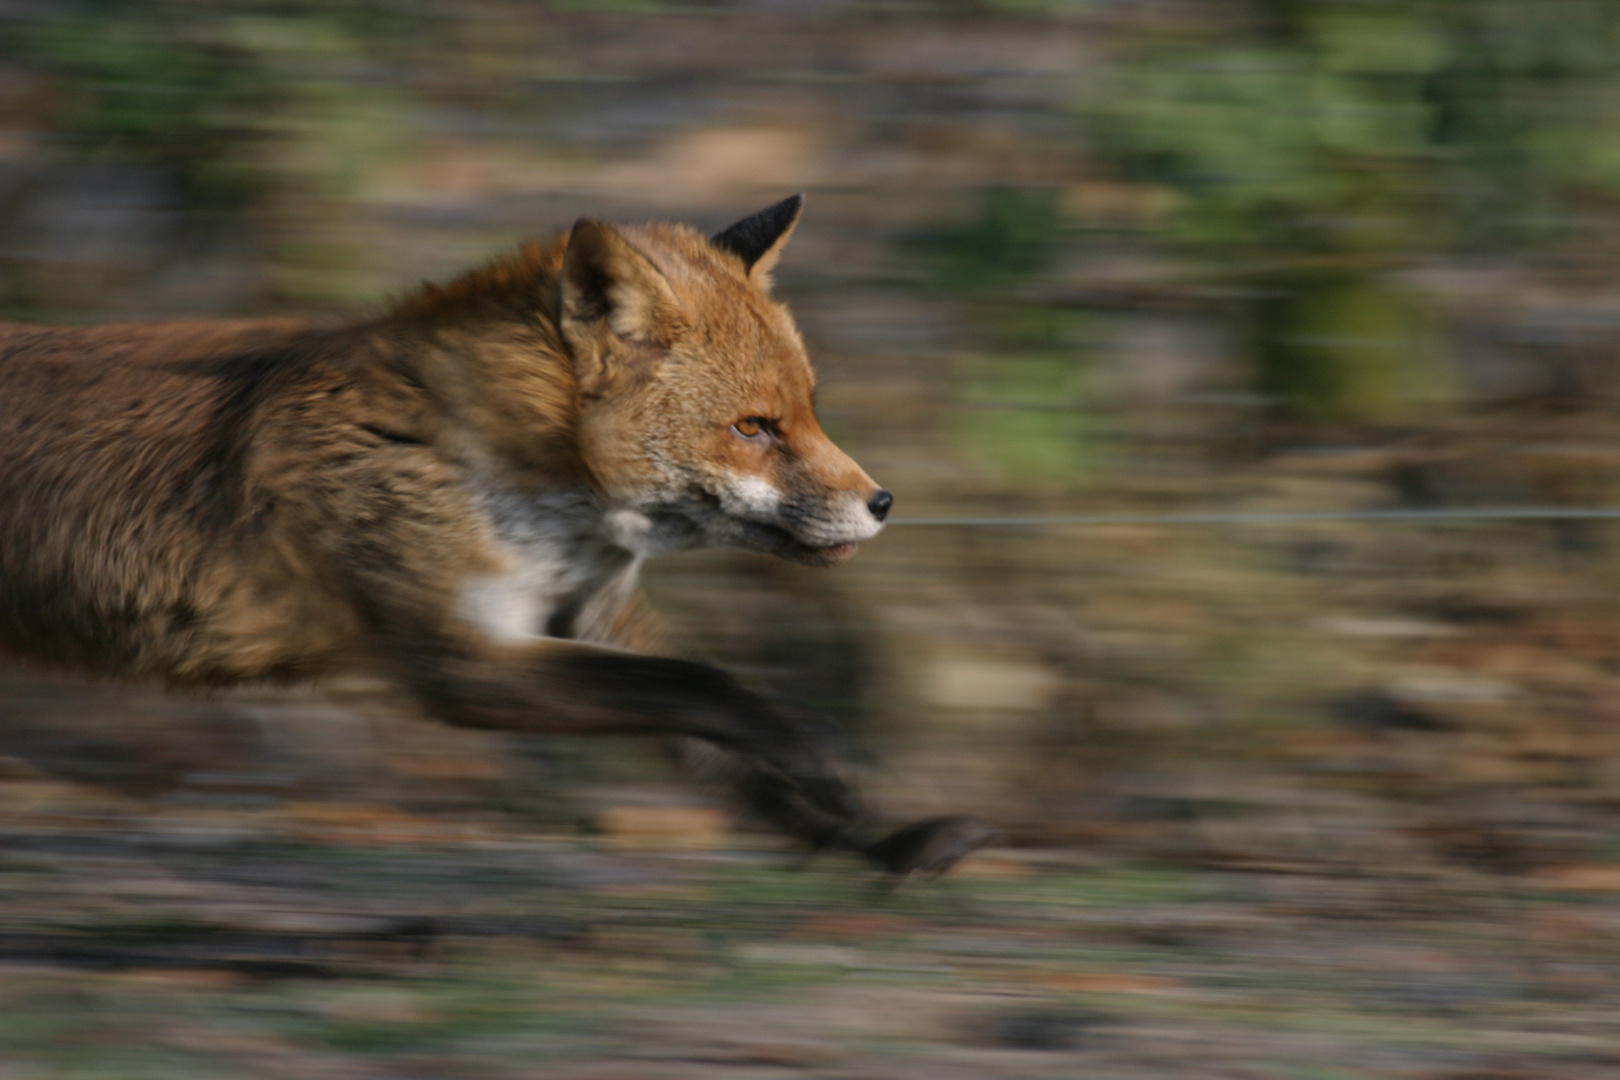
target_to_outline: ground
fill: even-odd
[[[943,880],[892,888],[852,862],[828,857],[809,865],[741,838],[708,850],[646,849],[638,837],[544,835],[491,816],[418,816],[379,806],[291,803],[272,810],[197,810],[107,795],[44,779],[0,782],[4,844],[0,867],[0,1074],[8,1078],[361,1077],[841,1078],[1192,1077],[1531,1079],[1609,1077],[1619,1072],[1620,876],[1611,871],[1530,876],[1438,867],[1422,872],[1330,863],[1242,867],[1134,859],[1062,849],[994,848]]]

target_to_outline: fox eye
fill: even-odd
[[[760,417],[750,417],[738,421],[731,427],[735,432],[746,439],[755,439],[763,433],[768,430],[768,422]]]

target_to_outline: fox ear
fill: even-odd
[[[741,258],[749,275],[763,285],[800,218],[804,200],[803,194],[795,194],[731,225],[710,238],[714,245]]]
[[[591,219],[580,219],[571,230],[564,256],[561,278],[561,321],[564,334],[576,343],[597,336],[604,330],[630,341],[651,342],[665,336],[677,317],[678,304],[666,278],[652,262],[633,247],[616,228]]]

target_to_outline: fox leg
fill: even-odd
[[[729,770],[731,787],[753,812],[815,849],[840,848],[856,852],[886,871],[899,876],[941,873],[994,836],[993,831],[969,816],[951,816],[917,822],[884,835],[872,835],[873,820],[836,770],[826,736],[810,725],[793,720],[720,669],[688,661],[605,650],[597,654],[581,654],[563,664],[576,677],[585,671],[591,674],[573,689],[589,696],[594,681],[599,690],[611,683],[618,708],[635,713],[694,715],[700,720],[662,729],[671,733],[694,736],[739,759]]]
[[[748,761],[710,745],[684,740],[676,752],[684,765],[725,781],[744,805],[757,816],[805,843],[813,852],[840,849],[858,853],[874,865],[898,877],[941,874],[966,855],[993,838],[995,832],[969,816],[952,816],[923,820],[886,833],[877,831],[875,819],[856,804],[853,813],[832,813],[796,788]]]
[[[885,835],[876,832],[877,820],[845,786],[828,791],[838,799],[832,809],[819,805],[795,784],[785,783],[779,774],[711,742],[679,737],[665,740],[671,756],[685,771],[729,788],[734,798],[755,816],[805,844],[813,852],[840,849],[855,851],[895,875],[941,872],[992,837],[992,831],[968,817],[939,818],[914,824]],[[622,588],[604,590],[605,603],[586,624],[582,639],[611,644],[643,654],[660,654],[669,648],[670,636],[662,620],[645,602],[630,575]],[[806,718],[797,722],[831,762],[847,760],[847,752],[835,727]]]
[[[556,734],[624,733],[685,736],[712,745],[746,766],[744,785],[759,792],[774,784],[814,809],[816,824],[805,824],[807,841],[829,828],[848,828],[860,815],[854,796],[837,772],[822,742],[807,726],[793,722],[721,669],[689,661],[644,655],[595,644],[538,637],[521,645],[502,645],[474,651],[396,650],[396,670],[432,716],[462,726]]]
[[[872,827],[873,817],[847,785],[825,786],[818,792],[809,792],[756,761],[712,743],[685,737],[667,740],[670,755],[683,772],[724,787],[745,810],[816,851],[839,849],[862,851],[864,834]]]
[[[723,751],[728,781],[751,810],[809,846],[853,850],[892,874],[941,871],[988,838],[988,832],[967,819],[943,819],[909,826],[886,836],[872,836],[871,822],[811,727],[791,720],[719,668],[688,661],[643,655],[589,643],[541,638],[518,645],[497,645],[475,650],[393,648],[395,669],[433,716],[460,726],[554,734],[629,733],[673,735],[696,739]]]

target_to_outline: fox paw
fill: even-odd
[[[929,819],[904,826],[864,849],[863,854],[877,866],[899,879],[918,875],[933,877],[943,874],[963,858],[996,837],[997,831],[976,818],[958,815]]]

